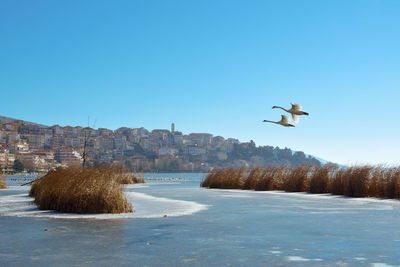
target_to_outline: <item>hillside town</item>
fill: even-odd
[[[0,167],[3,172],[23,171],[47,171],[54,168],[81,164],[83,160],[83,150],[85,146],[87,164],[92,166],[109,165],[121,165],[136,172],[208,172],[214,169],[229,167],[245,167],[268,166],[280,164],[295,166],[301,164],[318,165],[322,164],[316,159],[306,155],[302,152],[294,152],[287,148],[281,149],[277,147],[267,146],[257,147],[253,141],[240,143],[238,139],[217,136],[207,133],[195,133],[185,134],[176,130],[173,122],[170,129],[156,129],[149,131],[144,128],[131,128],[123,127],[113,130],[102,128],[94,129],[89,127],[53,126],[46,126],[0,116]]]

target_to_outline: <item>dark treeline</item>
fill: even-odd
[[[249,143],[239,143],[233,145],[232,151],[226,153],[226,157],[220,157],[222,151],[216,150],[208,150],[201,161],[199,158],[189,158],[188,162],[193,162],[196,164],[190,165],[185,164],[178,158],[158,160],[156,154],[146,153],[146,159],[140,165],[129,159],[124,160],[121,165],[125,168],[135,172],[208,172],[211,170],[226,168],[238,168],[243,167],[247,168],[266,167],[280,165],[293,167],[302,165],[317,166],[321,166],[321,162],[312,156],[307,156],[303,151],[293,151],[288,148],[282,149],[278,147],[266,146],[256,146],[254,142],[250,141]],[[96,160],[89,163],[95,167],[99,167],[110,166],[110,164]]]
[[[317,166],[321,166],[321,162],[315,158],[310,156],[306,156],[304,152],[300,151],[292,151],[291,149],[287,148],[282,149],[278,147],[266,146],[257,146],[252,140],[248,143],[234,144],[233,149],[228,155],[228,160],[232,161],[237,160],[243,160],[252,162],[259,161],[258,166],[271,166],[278,165],[295,166],[304,165]]]

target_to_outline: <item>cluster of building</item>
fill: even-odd
[[[234,145],[240,142],[236,139],[231,138],[227,139],[220,136],[216,136],[206,133],[192,133],[187,135],[175,130],[174,124],[171,125],[171,130],[163,129],[157,129],[149,131],[144,128],[130,128],[124,127],[113,130],[103,128],[95,129],[88,127],[75,127],[67,126],[63,127],[56,125],[49,127],[23,121],[0,117],[0,168],[5,171],[12,169],[15,159],[21,161],[27,170],[44,171],[60,166],[68,166],[81,163],[84,147],[87,155],[86,159],[89,164],[120,164],[137,171],[152,171],[156,170],[163,171],[209,171],[213,166],[209,163],[227,160],[229,154],[232,150]]]

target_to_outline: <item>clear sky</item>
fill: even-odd
[[[400,0],[384,0],[247,1],[192,0],[176,1],[102,1],[98,0],[28,1],[0,0],[0,115],[51,125],[87,125],[87,118],[97,119],[96,127],[115,129],[121,127],[170,128],[171,121],[175,123],[176,129],[185,133],[205,132],[246,141],[253,140],[259,145],[287,147],[343,164],[368,163],[400,164],[400,104]],[[283,111],[270,109],[274,104],[290,108],[290,102],[301,103],[310,116],[302,119],[295,129],[272,124],[263,124],[262,119],[279,120]]]

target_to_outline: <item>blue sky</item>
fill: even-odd
[[[97,120],[96,126],[114,129],[121,127],[169,128],[172,121],[184,133],[205,132],[246,141],[253,140],[259,145],[287,147],[343,164],[370,163],[400,164],[400,142],[399,138],[400,58],[400,1],[361,0],[357,1],[231,1],[26,1],[1,0],[0,5],[0,115],[51,125],[86,125],[88,116]],[[286,128],[271,124],[263,124],[262,119],[279,120],[283,111],[270,109],[274,105],[289,107],[291,102],[301,103],[310,116],[302,119],[296,128]]]

